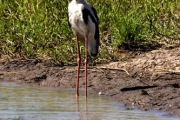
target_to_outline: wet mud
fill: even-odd
[[[88,94],[99,94],[111,97],[115,100],[122,102],[127,105],[127,109],[131,109],[130,105],[136,106],[140,109],[145,110],[151,110],[151,109],[168,111],[169,115],[175,115],[180,116],[180,49],[179,47],[171,49],[162,49],[145,52],[139,54],[135,54],[127,59],[122,61],[114,62],[107,64],[99,64],[96,66],[88,66]],[[52,65],[46,61],[40,60],[23,60],[1,59],[0,62],[0,81],[15,82],[20,84],[23,83],[46,87],[73,88],[75,89],[76,84],[76,66],[58,66]],[[80,72],[80,86],[83,91],[84,85],[84,69],[82,68]]]

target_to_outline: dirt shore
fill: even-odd
[[[89,67],[88,78],[88,88],[89,94],[98,94],[100,91],[102,95],[109,96],[116,100],[123,102],[126,105],[134,105],[138,106],[141,110],[148,110],[152,109],[168,111],[170,115],[175,115],[180,116],[180,48],[174,48],[165,50],[166,49],[155,50],[148,52],[135,55],[123,61],[121,61],[103,65],[98,65],[95,67]],[[33,84],[41,86],[50,87],[71,88],[75,88],[76,70],[76,66],[53,66],[48,63],[41,60],[14,60],[0,59],[0,81],[7,81],[19,83],[26,83]],[[80,78],[80,87],[83,88],[84,86],[84,71],[85,70],[81,69]]]

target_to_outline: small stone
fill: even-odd
[[[141,95],[149,95],[147,91],[143,90],[141,91]]]

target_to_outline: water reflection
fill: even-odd
[[[83,116],[81,114],[79,101],[79,97],[76,97],[76,99],[77,111],[79,120],[88,120],[88,110],[87,99],[85,97],[85,103],[84,101],[85,106],[84,104],[85,108],[84,113],[85,117],[83,119]]]
[[[13,83],[0,83],[0,120],[13,120],[17,119],[22,120],[122,120],[145,120],[143,119],[150,120],[174,120],[179,118],[171,118],[160,116],[161,113],[157,112],[158,113],[152,112],[145,112],[137,110],[128,110],[118,103],[104,97],[98,96],[89,96],[87,101],[83,95],[76,99],[75,94],[74,96],[74,91],[51,89],[35,87],[22,85],[18,85]]]

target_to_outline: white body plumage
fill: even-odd
[[[83,0],[72,0],[68,7],[68,21],[71,28],[75,34],[79,36],[79,40],[84,44],[85,44],[85,38],[87,34],[88,36],[88,49],[89,53],[93,56],[96,56],[98,54],[99,40],[99,33],[98,22],[98,18],[95,9],[89,4]]]

